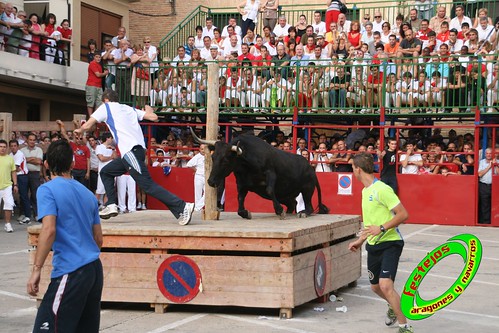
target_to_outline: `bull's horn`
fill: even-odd
[[[195,141],[201,144],[204,144],[214,146],[217,141],[215,140],[204,140],[200,138],[197,136],[191,126],[190,129],[190,130],[193,137]]]
[[[236,155],[241,155],[243,153],[242,149],[238,146],[232,145],[231,150],[232,151],[236,152],[238,154]]]

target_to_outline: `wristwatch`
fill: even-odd
[[[386,230],[384,226],[382,225],[380,225],[380,230],[382,233],[386,232]]]

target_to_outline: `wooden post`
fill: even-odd
[[[12,130],[12,114],[10,113],[0,113],[0,138],[8,142],[12,138],[10,137]]]
[[[206,140],[217,140],[218,136],[219,103],[219,67],[218,63],[209,63],[207,77],[208,81],[207,104],[206,138]],[[208,147],[206,145],[205,152],[205,209],[203,219],[206,220],[219,220],[219,212],[217,208],[217,189],[209,186],[207,182],[211,173],[212,167],[212,158]]]

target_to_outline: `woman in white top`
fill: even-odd
[[[245,0],[237,5],[238,12],[242,15],[242,26],[241,28],[242,36],[246,36],[248,28],[250,28],[254,31],[257,21],[257,17],[259,12],[260,2],[259,0]]]

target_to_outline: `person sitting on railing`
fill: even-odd
[[[202,35],[204,39],[205,36],[209,36],[212,39],[214,39],[215,35],[214,34],[214,29],[217,29],[217,27],[213,25],[213,19],[211,16],[207,16],[205,20],[206,23],[204,27],[203,26],[203,31]]]
[[[235,17],[231,16],[228,21],[228,25],[225,26],[222,31],[221,36],[225,38],[228,37],[229,37],[233,34],[231,33],[230,33],[228,28],[231,27],[232,27],[235,34],[239,36],[239,38],[242,38],[242,32],[241,27],[237,25],[237,21]]]
[[[200,50],[204,47],[203,34],[203,30],[202,26],[196,26],[195,31],[196,31],[196,35],[194,38],[194,47],[199,50]]]

